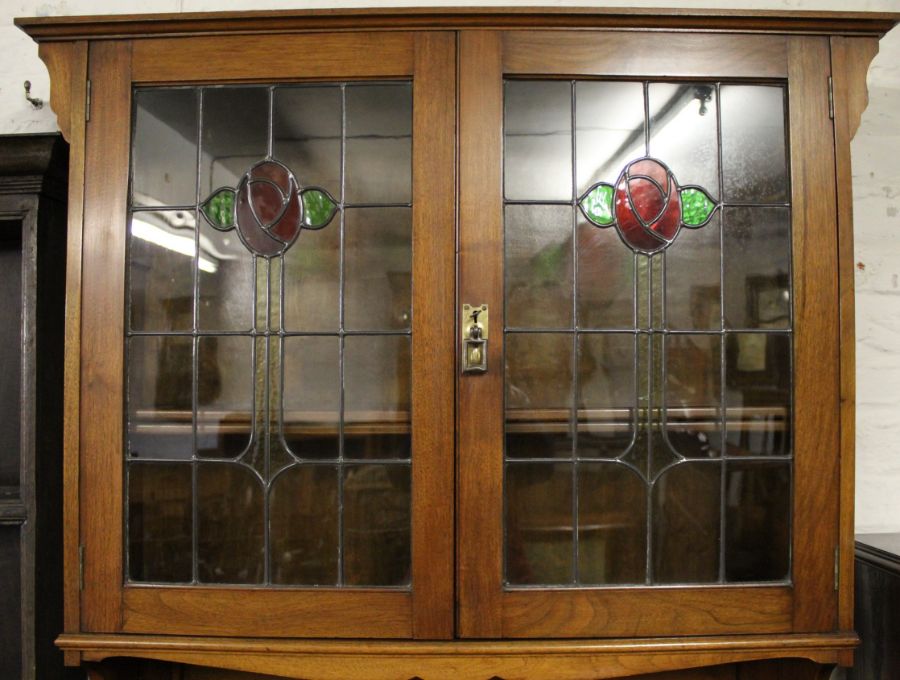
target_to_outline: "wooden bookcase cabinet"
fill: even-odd
[[[52,104],[71,150],[67,287],[65,451],[65,632],[58,641],[70,665],[85,664],[96,677],[114,676],[111,657],[134,657],[301,678],[607,678],[666,672],[687,678],[695,668],[715,666],[710,677],[826,676],[831,664],[849,664],[857,641],[852,622],[854,383],[852,215],[849,146],[866,103],[865,76],[879,39],[897,21],[897,15],[613,10],[539,10],[509,9],[276,12],[22,19],[17,23],[40,44],[40,54],[51,72]],[[494,319],[503,306],[502,145],[503,78],[745,79],[785,81],[788,87],[795,325],[795,441],[792,550],[793,578],[790,585],[587,589],[504,589],[502,581],[503,377],[496,367],[479,377],[459,376],[455,324],[462,301],[489,303]],[[413,320],[412,589],[407,591],[137,586],[124,584],[122,507],[123,317],[109,310],[124,309],[124,251],[133,86],[410,78],[413,83]],[[502,332],[488,344],[488,366],[502,366]]]

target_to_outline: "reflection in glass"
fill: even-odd
[[[345,201],[349,204],[363,204],[408,203],[411,199],[412,107],[412,86],[407,83],[371,85],[347,85],[346,93]]]
[[[340,303],[340,278],[341,262],[339,216],[328,227],[318,230],[303,230],[297,245],[286,252],[283,258],[285,277],[283,293],[284,297],[284,322],[286,330],[304,332],[335,332],[339,329]]]
[[[621,171],[630,160],[645,155],[644,93],[642,82],[576,82],[576,145],[577,195],[581,197],[595,182],[615,183]]]
[[[215,331],[246,331],[252,327],[254,303],[254,258],[241,241],[235,231],[221,232],[209,226],[205,220],[201,220],[200,233],[201,256],[213,263],[211,267],[200,266],[198,286],[199,290],[198,311],[200,329]],[[265,306],[257,304],[263,311]]]
[[[356,465],[344,467],[344,542],[343,563],[344,583],[351,585],[402,586],[410,583],[411,527],[411,503],[410,499],[411,475],[408,463],[387,465]]]
[[[666,336],[666,421],[668,425],[666,436],[669,446],[682,456],[706,458],[719,455],[722,447],[721,440],[721,341],[719,335],[684,334]]]
[[[340,86],[318,86],[278,87],[273,92],[273,156],[298,174],[297,178],[301,186],[313,184],[324,188],[339,201],[341,196],[341,179],[340,175],[342,102]]]
[[[198,101],[198,91],[188,88],[174,89],[136,89],[134,97],[134,136],[132,146],[132,206],[189,206],[195,204],[197,187]]]
[[[728,464],[726,486],[726,540],[725,551],[726,579],[731,582],[760,581],[782,581],[790,577],[790,504],[791,492],[789,464],[773,463],[733,462]]]
[[[791,339],[788,334],[772,333],[735,333],[728,335],[726,349],[726,403],[728,411],[727,432],[728,455],[735,456],[744,455],[767,456],[790,455],[792,450],[791,437]]]
[[[283,434],[286,445],[292,454],[301,459],[337,459],[339,451],[340,388],[340,340],[336,337],[307,336],[286,338],[284,343]]]
[[[508,205],[505,209],[505,226],[506,318],[509,327],[566,328],[572,325],[573,266],[572,259],[572,208],[567,206]]]
[[[533,333],[526,334],[508,333],[506,337],[506,455],[513,458],[528,457],[571,457],[573,444],[571,427],[573,401],[572,386],[572,336],[567,334]]]
[[[247,467],[232,463],[203,463],[197,466],[198,544],[198,580],[203,583],[228,583],[241,584],[262,583],[264,579],[264,553],[263,490],[259,479]]]
[[[253,366],[251,338],[238,336],[205,336],[198,339],[197,414],[197,453],[201,456],[220,458],[233,458],[243,453],[250,443],[251,419],[253,396],[252,370]]]
[[[191,336],[138,336],[129,338],[127,350],[128,372],[128,450],[131,457],[149,459],[191,459],[193,450],[192,413],[192,362],[193,342]]]
[[[708,225],[699,229],[682,229],[677,239],[666,251],[665,257],[666,283],[666,317],[668,328],[676,330],[719,330],[721,326],[721,283],[720,268],[721,248],[720,241],[721,217],[717,214]]]
[[[635,340],[632,334],[604,334],[580,334],[578,340],[578,413],[579,427],[577,443],[578,456],[582,458],[612,458],[625,453],[632,445],[635,433],[634,426],[634,411],[636,395],[635,378]]]
[[[786,208],[751,208],[727,208],[724,213],[724,295],[726,327],[735,329],[754,328],[789,329],[791,324],[791,295],[790,272],[791,248],[790,210]]]
[[[200,164],[200,197],[206,197],[219,187],[236,187],[247,169],[267,155],[268,144],[269,92],[266,87],[230,87],[203,88],[203,117]]]
[[[719,575],[721,468],[719,463],[690,462],[673,466],[659,478],[653,489],[653,540],[655,547],[653,555],[653,576],[656,583],[704,583],[717,582]]]
[[[578,520],[579,560],[579,583],[601,585],[624,584],[641,584],[645,583],[647,521],[646,487],[640,476],[624,465],[613,463],[592,463],[580,465],[578,478],[579,490]]]
[[[717,118],[715,88],[714,83],[651,83],[648,88],[650,119],[649,155],[663,160],[677,178],[689,178],[689,184],[705,187],[717,194],[719,184],[718,165]]]
[[[128,576],[134,581],[190,582],[192,578],[191,546],[192,542],[192,466],[184,463],[134,463],[128,467]]]
[[[379,330],[408,329],[411,325],[412,212],[410,208],[360,208],[345,211],[344,321],[346,329],[361,330]]]
[[[194,213],[185,211],[143,211],[132,214],[129,227],[128,250],[130,328],[139,331],[168,331],[191,330],[193,323],[193,298],[194,264],[196,257]],[[199,266],[208,269],[217,265],[204,253]]]
[[[572,103],[571,84],[567,82],[537,81],[506,81],[504,92],[504,191],[507,200],[525,200],[572,199],[571,165]]]
[[[770,203],[786,202],[788,198],[786,151],[784,89],[780,86],[754,85],[722,85],[720,89],[722,156],[725,200],[735,202]]]
[[[285,585],[338,585],[339,518],[338,503],[338,474],[335,465],[292,466],[274,479],[269,498],[269,517],[271,537],[271,555],[272,583]]]
[[[411,442],[410,430],[411,376],[410,339],[406,336],[348,336],[344,340],[344,458],[384,459],[389,458],[409,458]]]
[[[633,253],[624,247],[615,229],[599,229],[589,224],[579,212],[577,231],[577,288],[576,292],[578,324],[581,329],[631,329],[634,322],[634,291],[635,259]]]
[[[564,584],[573,582],[573,523],[572,486],[573,478],[571,464],[522,463],[506,464],[506,578],[508,583],[515,585],[538,584]]]

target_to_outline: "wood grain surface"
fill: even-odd
[[[452,33],[437,32],[416,35],[413,116],[413,349],[412,411],[413,415],[413,523],[412,528],[413,636],[420,639],[449,639],[454,635],[455,413],[456,344],[455,340],[456,142],[456,38]]]
[[[458,511],[457,534],[458,632],[461,637],[500,637],[502,632],[500,619],[503,535],[503,425],[503,332],[493,332],[487,343],[487,373],[461,375],[458,390]],[[492,318],[503,320],[503,241],[501,167],[502,79],[500,34],[494,32],[472,31],[460,35],[459,127],[460,141],[459,216],[460,249],[459,268],[459,304],[488,305]]]
[[[519,75],[611,76],[644,78],[661,77],[697,77],[706,79],[748,77],[785,77],[787,73],[786,45],[784,36],[706,35],[683,33],[562,32],[558,31],[508,31],[503,33],[503,73]]]
[[[155,38],[134,42],[134,83],[232,82],[253,81],[276,82],[295,79],[300,75],[305,79],[354,79],[399,77],[413,75],[415,52],[412,33],[396,33],[384,34],[362,32],[349,34],[283,36],[279,41],[263,36],[221,36],[189,39]]]
[[[45,43],[40,46],[39,53],[51,76],[51,105],[57,115],[59,126],[69,144],[69,175],[68,188],[65,321],[63,436],[63,524],[64,618],[64,629],[67,633],[80,631],[80,597],[76,586],[79,582],[79,475],[80,417],[82,246],[83,236],[85,152],[85,127],[88,49],[86,40],[67,43]],[[65,660],[70,666],[81,661],[77,652],[68,652]]]
[[[835,551],[838,546],[840,441],[839,436],[839,334],[837,268],[837,218],[835,213],[834,152],[829,140],[833,134],[829,113],[828,84],[829,45],[826,38],[796,37],[789,38],[789,98],[794,300],[794,374],[795,436],[793,526],[793,575],[795,596],[794,631],[831,631],[837,624],[837,604],[835,584]]]
[[[63,648],[81,650],[87,660],[95,661],[122,656],[130,656],[312,680],[394,680],[413,676],[429,680],[488,680],[494,676],[509,680],[576,680],[627,677],[649,673],[784,657],[804,658],[822,664],[834,663],[839,650],[852,648],[858,641],[855,635],[786,635],[769,636],[755,635],[621,640],[456,642],[294,641],[140,636],[65,636],[59,640]]]
[[[833,85],[837,212],[840,319],[840,435],[841,439],[840,496],[840,564],[839,627],[845,630],[853,629],[854,509],[856,416],[855,353],[855,271],[853,225],[852,177],[850,145],[868,101],[866,79],[868,68],[878,51],[878,41],[871,38],[849,38],[837,36],[831,38],[831,65]]]
[[[123,354],[124,266],[127,214],[128,167],[130,155],[130,42],[114,41],[91,44],[89,57],[91,86],[104,96],[93,97],[90,120],[87,127],[84,196],[84,205],[80,411],[80,503],[81,537],[85,555],[81,618],[81,630],[113,632],[120,627],[123,541],[123,492]],[[68,587],[78,589],[78,579]]]

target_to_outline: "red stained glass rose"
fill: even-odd
[[[292,173],[283,164],[273,160],[265,160],[253,166],[244,176],[237,188],[235,199],[235,213],[237,230],[246,247],[258,255],[269,257],[281,254],[295,241],[302,227],[304,207],[297,182]]]
[[[658,252],[668,246],[676,237],[682,222],[682,210],[678,186],[670,170],[656,159],[642,158],[629,163],[622,172],[616,182],[614,204],[616,225],[623,240],[633,249],[648,253]]]

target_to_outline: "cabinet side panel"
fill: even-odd
[[[40,46],[40,56],[47,66],[53,82],[51,104],[59,119],[59,125],[69,143],[69,164],[65,311],[63,445],[63,494],[64,628],[65,632],[78,632],[80,623],[78,547],[80,541],[78,519],[81,312],[82,232],[84,185],[86,83],[87,79],[87,41],[75,41],[70,43],[45,43]]]
[[[120,628],[122,575],[122,446],[124,263],[130,120],[130,42],[110,41],[90,45],[90,78],[94,95],[86,139],[86,173],[83,248],[83,297],[91,302],[82,309],[81,400],[81,515],[84,556],[82,628],[89,631],[112,631]]]
[[[463,636],[497,637],[501,635],[500,619],[502,539],[502,441],[503,373],[502,333],[496,333],[488,340],[487,357],[488,373],[464,375],[459,380],[458,499],[458,543],[459,633]],[[460,303],[488,304],[492,318],[502,320],[503,273],[501,159],[502,83],[500,35],[485,31],[473,31],[460,34],[460,205]]]
[[[835,210],[834,157],[828,95],[829,46],[826,38],[789,38],[789,91],[793,217],[794,312],[796,333],[795,350],[795,473],[793,529],[793,575],[795,586],[794,631],[823,631],[833,629],[837,623],[834,558],[837,544],[839,465],[838,343],[837,226]]]
[[[840,378],[841,400],[841,479],[839,627],[844,630],[853,629],[854,537],[855,432],[855,307],[852,178],[850,143],[858,127],[861,115],[867,103],[866,76],[870,63],[878,51],[878,41],[873,38],[849,38],[838,36],[831,38],[831,64],[833,80],[834,120],[839,255],[841,360]]]

